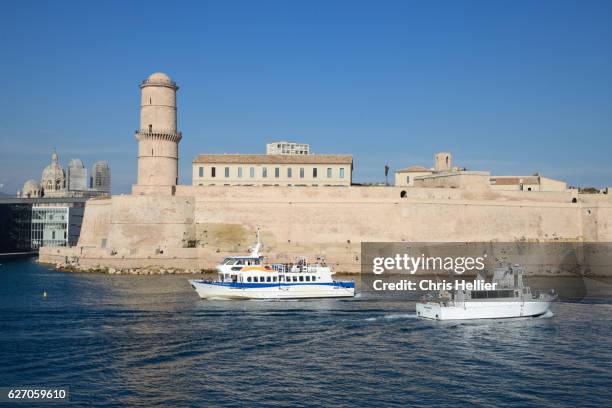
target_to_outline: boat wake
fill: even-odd
[[[248,299],[246,300],[257,302],[297,302],[301,300],[302,299],[276,299],[271,298],[267,299]],[[309,299],[305,299],[303,300],[307,300]]]
[[[407,319],[416,319],[418,318],[416,314],[414,313],[409,313],[401,314],[397,313],[395,314],[387,314],[382,316],[376,317],[367,318],[364,320],[369,321],[386,320]]]
[[[554,313],[550,310],[547,311],[547,312],[535,318],[550,318],[554,317]]]

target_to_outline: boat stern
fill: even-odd
[[[437,320],[441,320],[441,307],[439,303],[425,302],[420,302],[416,304],[416,311],[417,317]]]

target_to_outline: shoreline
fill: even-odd
[[[171,268],[162,268],[155,266],[150,267],[132,268],[98,267],[83,267],[71,265],[57,264],[46,262],[42,262],[37,259],[36,263],[59,272],[76,273],[95,273],[113,275],[139,275],[143,276],[160,275],[200,275],[215,274],[218,272],[213,269],[193,269]],[[612,270],[610,274],[578,274],[574,272],[565,272],[561,272],[544,274],[540,273],[532,274],[526,273],[525,276],[537,278],[612,278]],[[359,272],[336,271],[335,274],[345,276],[358,277],[375,277],[380,276],[370,272],[366,274]],[[402,278],[417,277],[419,278],[436,276],[435,274],[386,274],[387,277],[398,277]],[[453,275],[458,278],[461,277],[468,279],[476,278],[476,274],[465,274],[463,275]],[[439,273],[437,276],[443,276]]]

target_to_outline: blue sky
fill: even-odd
[[[128,192],[136,176],[136,142],[132,134],[139,125],[139,82],[155,71],[167,72],[181,87],[179,94],[179,129],[184,133],[180,148],[180,183],[191,183],[191,160],[199,153],[264,153],[266,142],[281,139],[308,142],[317,153],[350,153],[354,155],[354,181],[382,181],[385,162],[395,169],[414,164],[431,165],[435,151],[452,151],[456,164],[497,174],[531,174],[537,171],[576,185],[612,186],[612,1],[583,1],[299,1],[135,2],[3,1],[0,16],[0,75],[3,80],[0,114],[0,191],[14,193],[28,177],[38,179],[55,146],[65,166],[70,158],[82,158],[89,167],[97,160],[108,160],[112,168],[114,193]]]

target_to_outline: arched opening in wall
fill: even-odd
[[[149,124],[148,127],[149,133],[152,133],[152,124]]]
[[[152,148],[151,152],[151,156],[155,155],[154,154],[154,150]]]
[[[406,198],[407,194],[408,193],[404,190],[402,190],[400,194],[401,199],[402,198]]]
[[[577,203],[577,198],[573,198],[572,201],[572,203]]]

